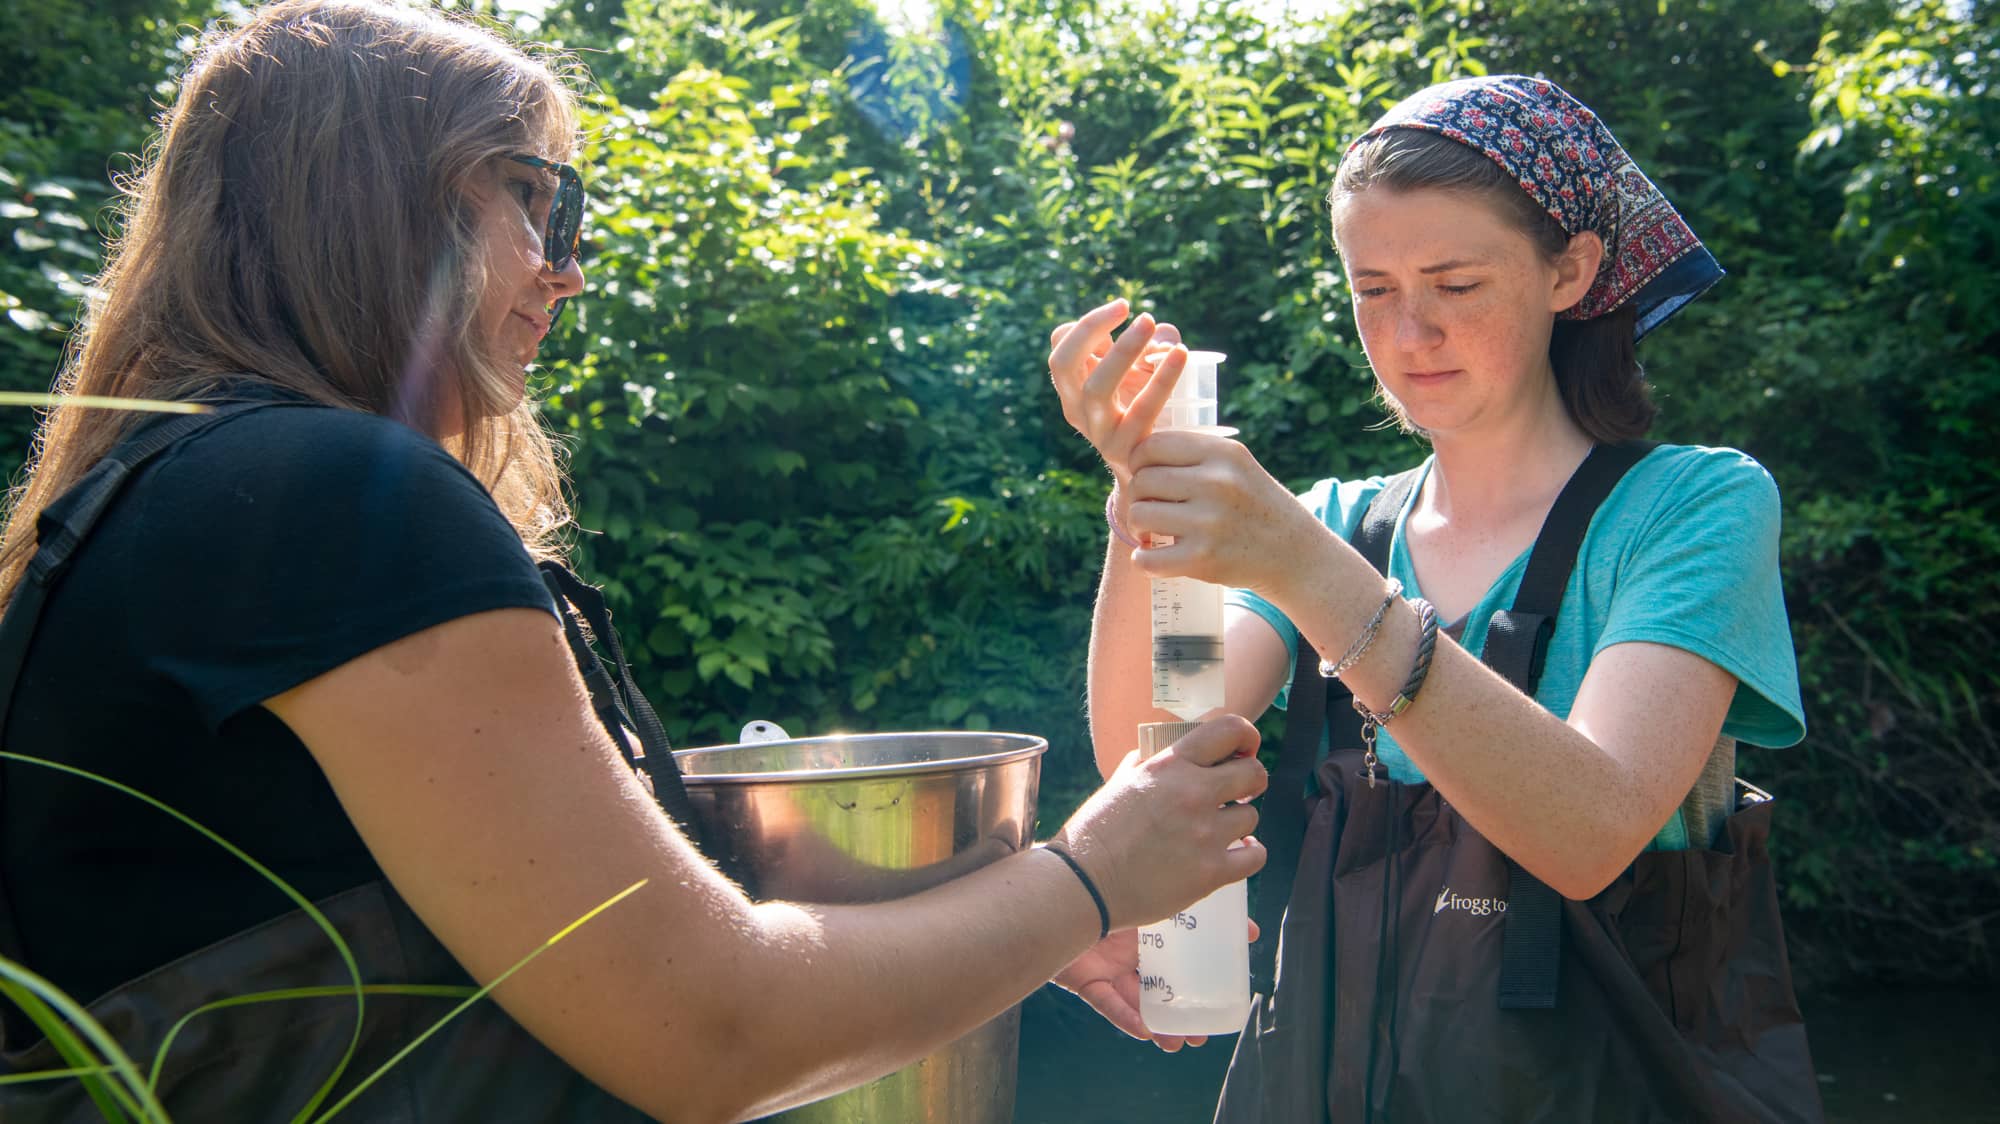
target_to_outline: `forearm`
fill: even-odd
[[[897,903],[862,907],[767,904],[754,907],[763,992],[776,1001],[745,1009],[746,1018],[731,1028],[734,1048],[717,1052],[740,1088],[771,1093],[743,1107],[742,1116],[758,1116],[832,1093],[899,1069],[1003,1012],[1086,950],[1097,939],[1099,915],[1081,884],[1056,856],[1029,851]]]
[[[1482,834],[1530,872],[1571,898],[1588,898],[1617,874],[1656,832],[1672,810],[1672,785],[1648,783],[1647,776],[1525,695],[1450,640],[1439,637],[1430,671],[1413,705],[1391,727],[1397,743],[1436,788]],[[1384,594],[1383,579],[1345,544],[1333,539],[1307,571],[1323,578],[1286,592],[1282,606],[1318,651],[1338,655],[1359,636]],[[1416,609],[1400,600],[1392,606],[1368,655],[1342,678],[1363,703],[1380,712],[1401,690],[1415,662],[1419,636]]]
[[[1091,735],[1099,774],[1107,777],[1137,744],[1137,727],[1142,723],[1174,720],[1172,713],[1152,707],[1150,579],[1130,561],[1130,548],[1113,538],[1109,545],[1095,608],[1089,649],[1088,704]]]
[[[1098,913],[1079,880],[1054,856],[1030,850],[907,898],[862,906],[750,902],[710,871],[693,879],[661,878],[572,935],[495,995],[552,1049],[614,1093],[663,1121],[719,1122],[750,1119],[840,1091],[896,1070],[990,1019],[1050,978],[1097,939]],[[694,896],[709,899],[700,909],[687,908]]]

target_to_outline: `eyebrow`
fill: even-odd
[[[1421,268],[1417,271],[1424,275],[1432,275],[1472,267],[1479,267],[1489,264],[1482,259],[1454,259]],[[1356,278],[1388,276],[1388,271],[1364,268],[1355,270],[1352,275]]]

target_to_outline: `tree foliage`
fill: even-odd
[[[101,260],[103,239],[113,234],[106,209],[113,196],[110,180],[146,142],[155,99],[188,45],[186,37],[216,8],[213,0],[109,0],[99,3],[10,4],[0,9],[0,68],[8,77],[0,92],[0,390],[46,390]],[[24,450],[34,419],[25,410],[0,411],[0,440],[11,450]]]

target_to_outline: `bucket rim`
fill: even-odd
[[[1017,743],[986,754],[933,761],[759,771],[706,773],[681,771],[683,784],[690,787],[809,781],[851,780],[962,771],[991,767],[1039,757],[1050,748],[1047,739],[1039,735],[1000,731],[955,731],[897,731],[861,734],[833,734],[801,738],[778,739],[768,742],[728,743],[675,750],[672,754],[677,764],[688,759],[747,749],[776,746],[809,747],[816,745],[879,742],[917,738],[1010,741]]]

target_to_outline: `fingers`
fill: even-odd
[[[1249,837],[1239,846],[1232,847],[1225,852],[1223,859],[1227,880],[1224,884],[1246,878],[1255,873],[1263,867],[1267,858],[1265,846],[1253,837]]]
[[[1248,753],[1212,767],[1207,775],[1225,801],[1242,801],[1254,799],[1264,793],[1269,783],[1268,773],[1255,756],[1255,744]],[[1249,829],[1235,833],[1239,836],[1249,834]]]
[[[1153,424],[1173,392],[1188,359],[1188,351],[1176,343],[1161,359],[1126,411],[1127,421],[1136,432],[1151,433]]]
[[[1145,347],[1133,369],[1149,377],[1182,342],[1181,334],[1174,325],[1162,322],[1155,325],[1152,339]]]
[[[1131,474],[1127,465],[1133,448],[1146,440],[1189,360],[1176,326],[1158,323],[1150,313],[1140,313],[1118,330],[1132,312],[1130,302],[1121,298],[1093,308],[1077,319],[1057,325],[1050,333],[1049,373],[1062,404],[1063,417],[1094,446],[1121,483]]]
[[[1198,765],[1212,766],[1236,756],[1241,750],[1254,754],[1260,742],[1256,727],[1239,715],[1225,713],[1209,719],[1170,746],[1171,752]],[[1254,758],[1249,763],[1255,765]]]
[[[1116,1028],[1134,1039],[1145,1040],[1151,1036],[1135,1007],[1122,996],[1110,981],[1096,980],[1084,985],[1076,994]]]
[[[1232,804],[1220,809],[1219,821],[1226,838],[1236,839],[1246,838],[1254,831],[1258,820],[1258,811],[1250,804]]]
[[[1156,464],[1145,469],[1142,477],[1135,471],[1129,497],[1133,504],[1181,504],[1205,494],[1209,491],[1209,475],[1195,466],[1168,466]]]
[[[1091,310],[1076,321],[1059,325],[1051,334],[1050,375],[1062,403],[1064,418],[1089,441],[1121,480],[1128,474],[1123,468],[1132,446],[1144,439],[1186,361],[1177,342],[1161,353],[1156,336],[1157,325],[1151,314],[1141,314],[1113,339],[1112,332],[1131,309],[1121,298]]]
[[[1130,307],[1123,297],[1100,306],[1085,315],[1085,320],[1090,320],[1098,314],[1103,313],[1107,321],[1101,325],[1105,333],[1123,319],[1124,311]],[[1172,345],[1181,342],[1182,338],[1177,328],[1170,324],[1161,324],[1156,327],[1153,345],[1148,349],[1163,352]],[[1049,342],[1052,349],[1059,345],[1082,321],[1075,320],[1063,322],[1052,329]],[[1115,307],[1119,310],[1115,316],[1109,311]],[[1101,355],[1104,347],[1097,347],[1097,352]]]
[[[1050,364],[1052,372],[1068,370],[1090,356],[1097,341],[1107,339],[1112,329],[1124,320],[1129,309],[1128,303],[1121,298],[1096,307],[1072,323],[1059,326],[1051,337],[1052,350]]]
[[[1143,759],[1138,749],[1134,747],[1123,756],[1118,764],[1106,778],[1108,780],[1138,767]]]
[[[1210,433],[1162,430],[1155,433],[1134,451],[1133,462],[1134,471],[1149,467],[1187,467],[1224,459],[1235,455],[1242,444],[1232,438]],[[1165,394],[1171,395],[1171,383]]]
[[[1184,1047],[1201,1047],[1208,1041],[1209,1035],[1196,1035],[1190,1036],[1149,1033],[1142,1036],[1149,1038],[1162,1052],[1173,1053],[1177,1052]]]
[[[1086,401],[1095,398],[1109,402],[1126,374],[1153,338],[1155,319],[1149,313],[1141,313],[1119,334],[1083,383],[1082,390]]]

